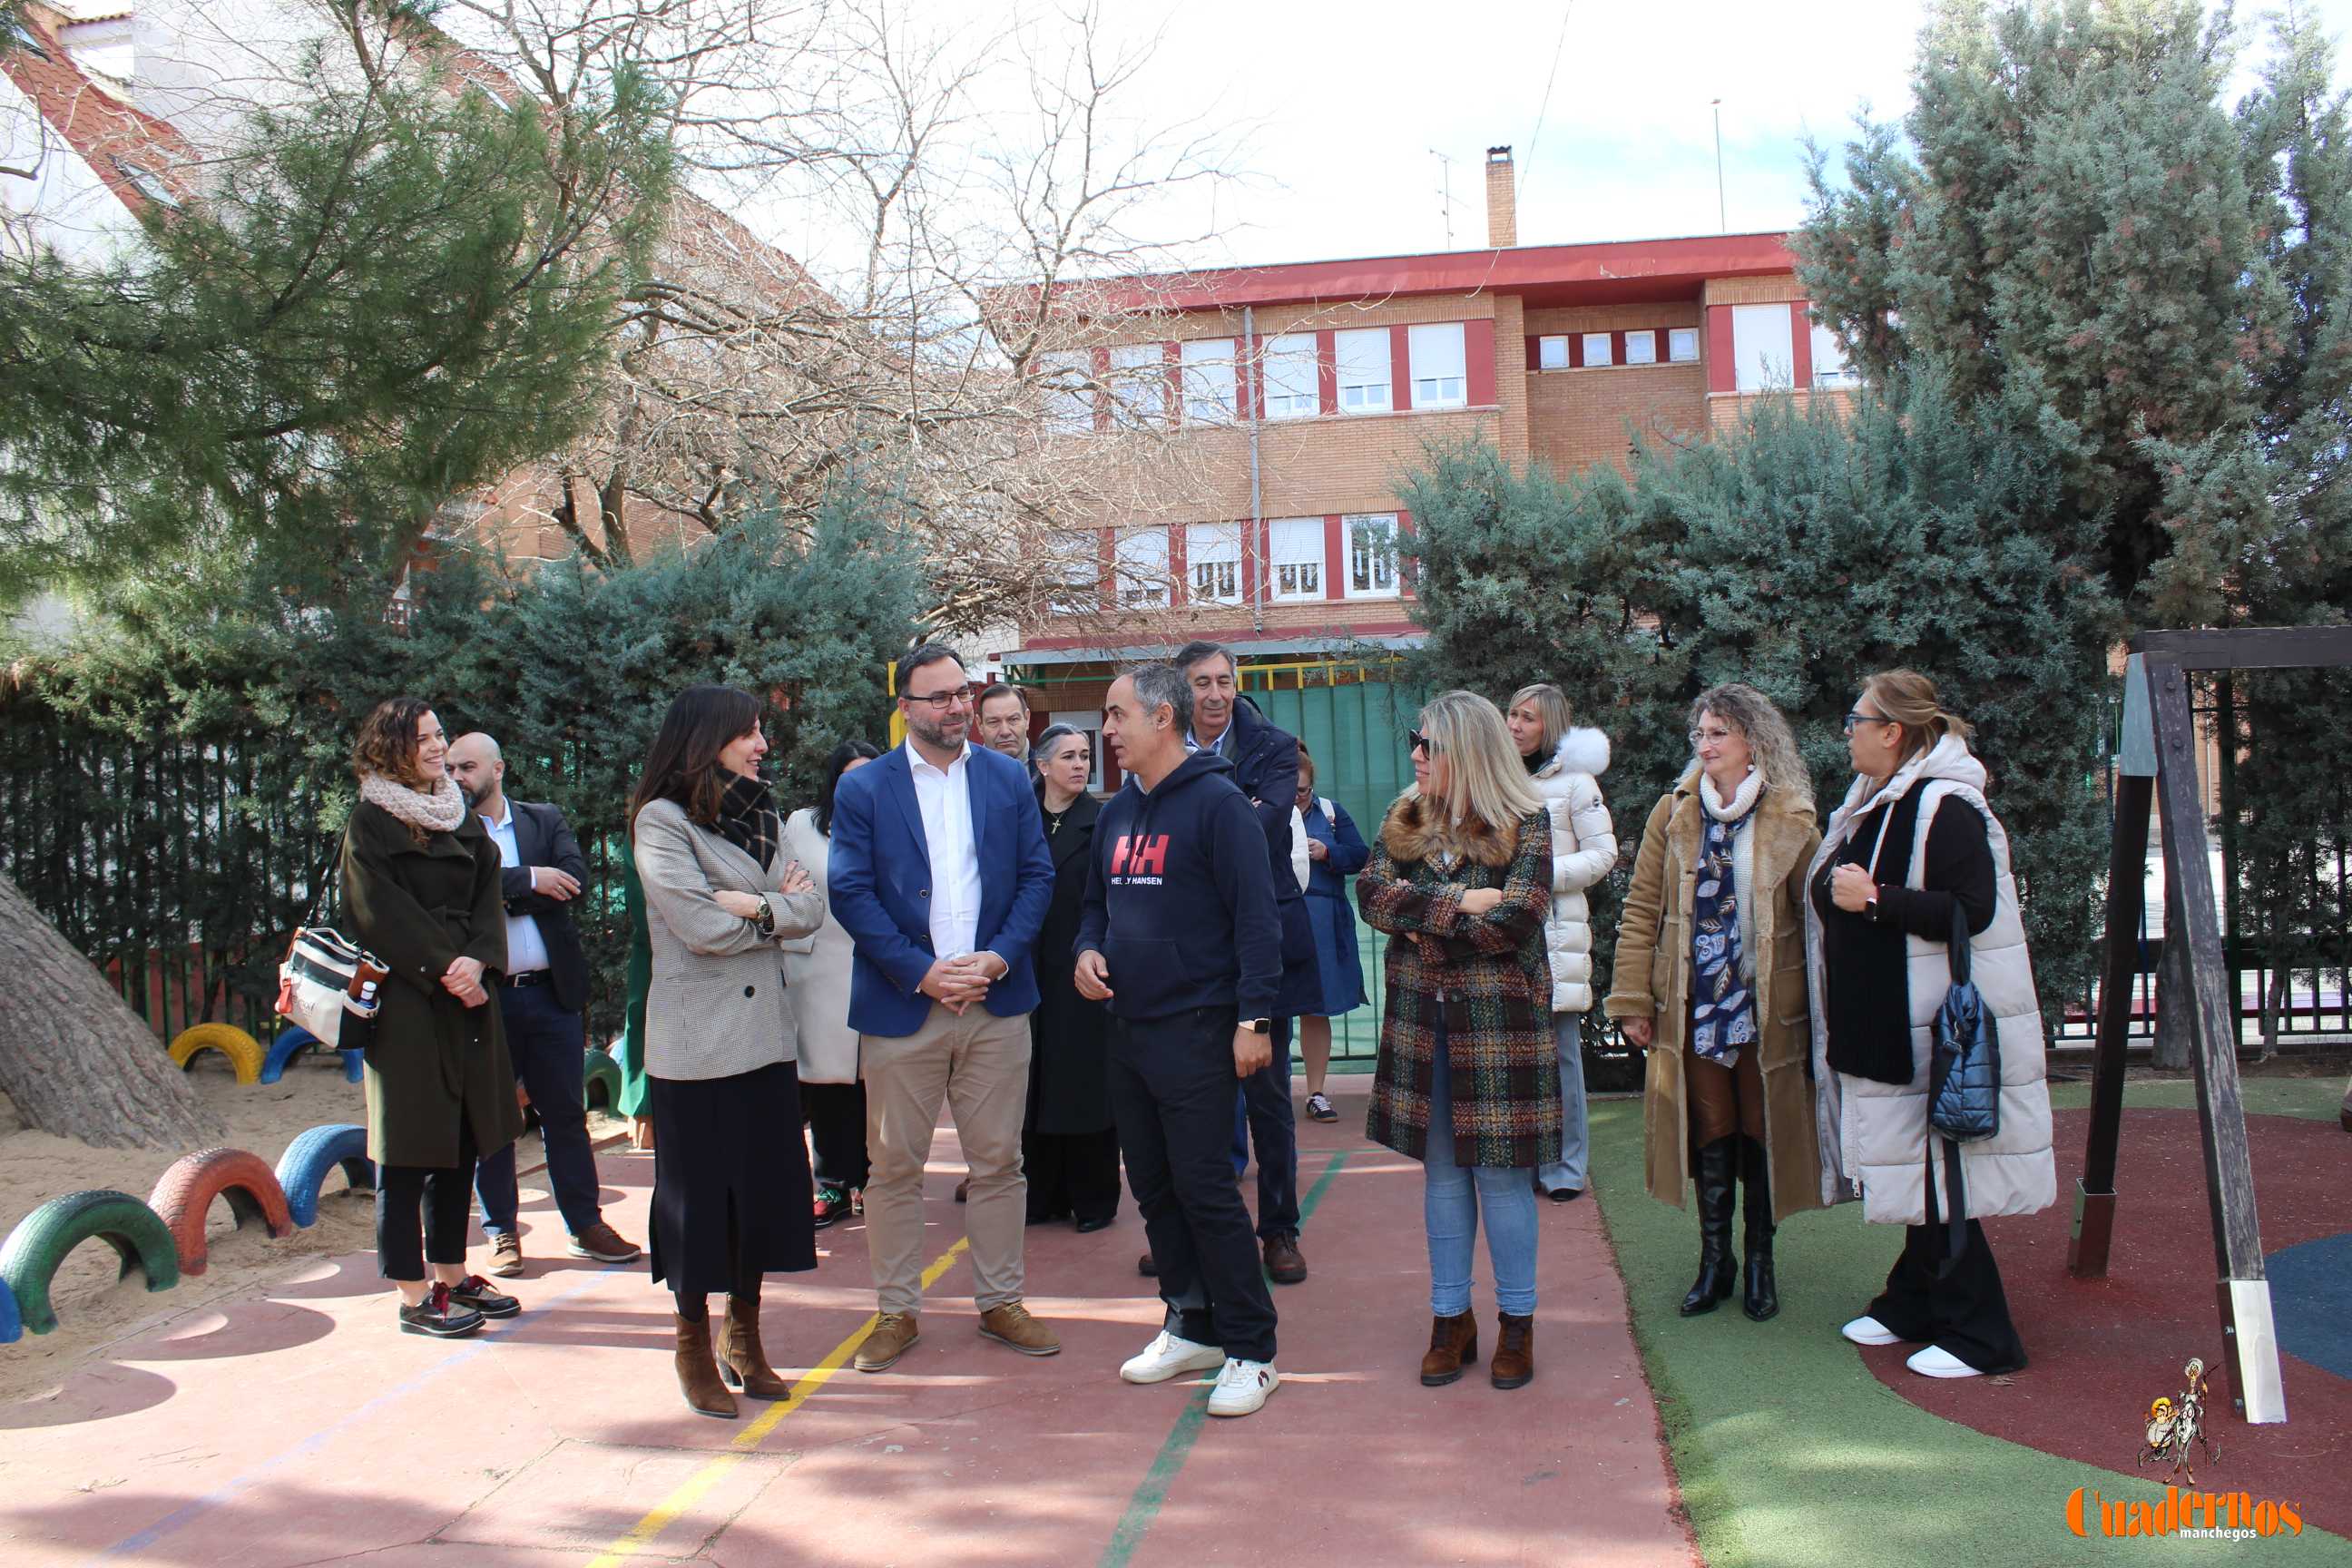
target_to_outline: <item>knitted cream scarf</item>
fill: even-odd
[[[1708,815],[1717,821],[1735,824],[1746,816],[1753,807],[1764,784],[1764,775],[1752,765],[1728,803],[1723,800],[1711,779],[1702,771],[1700,776],[1702,801]]]
[[[452,778],[442,774],[431,792],[420,792],[383,775],[370,773],[362,776],[360,787],[361,799],[375,805],[414,828],[425,831],[450,832],[456,830],[463,821],[466,808],[463,795]]]

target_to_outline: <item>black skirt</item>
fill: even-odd
[[[650,1226],[651,1278],[684,1296],[724,1293],[734,1288],[737,1258],[761,1273],[803,1271],[815,1268],[812,1181],[804,1142],[796,1067],[779,1062],[744,1074],[709,1079],[647,1079],[656,1154]]]

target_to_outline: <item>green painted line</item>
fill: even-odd
[[[1206,1405],[1213,1384],[1203,1384],[1187,1402],[1129,1501],[1098,1562],[1098,1568],[1128,1568],[1185,1464],[1207,1418]],[[1349,1157],[1350,1150],[1337,1150],[1299,1206],[1302,1229]]]

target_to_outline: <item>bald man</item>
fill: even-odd
[[[502,854],[509,963],[498,996],[517,1077],[541,1120],[548,1182],[569,1235],[571,1255],[609,1264],[633,1261],[640,1251],[604,1222],[583,1101],[587,962],[569,907],[583,892],[587,868],[573,836],[558,807],[509,800],[504,792],[505,764],[496,740],[478,731],[462,736],[447,749],[448,770]],[[491,1274],[512,1278],[525,1271],[518,1225],[519,1192],[512,1143],[478,1165],[476,1185],[492,1252]]]

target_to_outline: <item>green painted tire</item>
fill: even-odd
[[[591,1047],[585,1053],[583,1085],[583,1108],[594,1109],[601,1094],[604,1109],[617,1114],[623,1084],[623,1075],[618,1064],[605,1050]]]
[[[49,1299],[50,1283],[67,1254],[93,1237],[110,1244],[120,1257],[121,1277],[142,1271],[151,1292],[171,1289],[180,1281],[180,1268],[173,1237],[162,1219],[140,1198],[112,1190],[89,1190],[53,1199],[29,1213],[0,1245],[0,1277],[16,1299],[24,1327],[39,1335],[53,1331],[58,1321]]]

